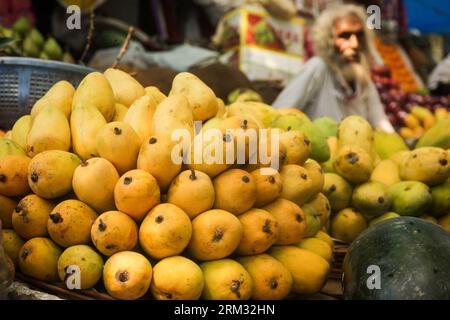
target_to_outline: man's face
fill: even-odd
[[[350,62],[355,62],[359,60],[359,53],[362,44],[364,40],[364,32],[363,25],[359,19],[353,16],[348,16],[343,18],[338,19],[335,23],[334,44],[336,49],[344,59],[345,61]]]

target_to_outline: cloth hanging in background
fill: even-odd
[[[428,86],[431,91],[439,91],[438,94],[445,95],[450,94],[450,54],[448,54],[446,58],[439,63],[434,69],[430,75],[428,81]]]
[[[34,16],[31,9],[31,0],[0,0],[0,25],[5,27],[9,27],[19,18],[23,16],[27,18],[33,26],[35,21]]]

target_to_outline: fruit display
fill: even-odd
[[[363,231],[383,220],[403,216],[412,216],[427,219],[431,216],[440,219],[450,214],[450,191],[447,180],[450,176],[450,154],[447,146],[441,147],[424,144],[410,150],[397,133],[386,133],[373,130],[367,121],[358,116],[351,116],[346,118],[339,124],[337,137],[332,136],[327,139],[332,151],[331,159],[322,165],[325,171],[322,193],[328,198],[332,214],[330,220],[330,233],[332,237],[350,243],[356,239]],[[433,139],[439,141],[448,139],[448,132],[441,129]],[[441,221],[442,226],[448,230],[448,225]]]
[[[450,114],[447,108],[441,107],[437,109],[433,112],[423,107],[417,106],[413,106],[410,111],[410,113],[405,116],[403,120],[404,126],[399,129],[399,134],[405,139],[413,139],[418,140],[422,138],[422,136],[426,136],[419,145],[432,145],[441,147],[447,149],[445,141],[426,141],[433,137],[439,135],[439,131],[448,130],[448,121],[450,118]],[[428,133],[431,128],[432,130]]]
[[[0,39],[2,39],[0,46],[0,55],[16,56],[20,56],[50,60],[55,60],[74,63],[74,59],[69,52],[65,52],[54,38],[50,36],[45,38],[38,29],[34,28],[26,17],[20,17],[12,24],[11,28],[7,28],[0,25]]]
[[[334,238],[351,245],[344,267],[347,277],[345,298],[370,298],[371,294],[355,288],[369,253],[382,261],[393,261],[404,269],[405,252],[384,253],[389,248],[366,238],[390,232],[393,241],[419,244],[398,225],[415,217],[422,243],[437,242],[433,237],[447,238],[450,231],[450,189],[449,116],[440,108],[433,114],[425,108],[413,107],[410,113],[429,128],[418,141],[414,149],[410,149],[399,134],[376,131],[360,116],[349,116],[338,123],[327,117],[312,120],[296,109],[275,109],[254,98],[236,96],[235,102],[225,106],[203,82],[192,74],[184,72],[175,77],[168,97],[154,87],[144,88],[127,73],[110,68],[104,73],[94,72],[86,76],[77,88],[64,81],[57,82],[33,107],[30,114],[17,119],[11,131],[0,139],[0,218],[4,226],[3,239],[5,251],[20,272],[41,281],[67,284],[72,266],[77,266],[80,274],[79,289],[102,288],[115,299],[138,299],[284,299],[292,295],[307,296],[319,292],[327,281],[334,261]],[[418,271],[434,264],[439,272],[449,262],[437,255]],[[395,275],[387,279],[392,290],[377,297],[393,298],[394,287],[402,278]],[[436,287],[427,286],[427,294],[441,294]],[[384,231],[390,224],[396,231]],[[437,234],[426,238],[435,229]]]
[[[392,78],[399,84],[400,88],[406,92],[416,92],[419,88],[419,84],[411,68],[406,61],[406,55],[402,55],[401,50],[399,46],[393,43],[386,43],[377,36],[375,39],[375,46],[378,52],[383,60],[384,64],[389,67],[392,71]]]
[[[241,99],[227,106],[217,99],[213,91],[194,75],[184,72],[175,76],[171,92],[167,97],[154,87],[144,88],[126,72],[110,69],[103,73],[94,72],[86,76],[76,89],[66,81],[57,82],[33,107],[30,114],[17,119],[9,135],[0,139],[0,217],[5,228],[3,239],[5,250],[21,274],[45,282],[71,284],[73,265],[80,273],[79,289],[97,288],[117,299],[240,299],[284,299],[292,295],[309,295],[319,292],[327,282],[334,260],[333,241],[327,233],[332,209],[337,202],[330,203],[323,185],[328,182],[320,163],[329,160],[331,151],[326,139],[337,132],[339,126],[328,119],[313,122],[300,112],[274,109],[260,101]],[[435,192],[437,211],[446,211],[441,199],[446,196],[440,184]]]
[[[401,88],[401,83],[392,76],[393,69],[385,65],[374,65],[372,68],[372,78],[378,91],[381,101],[384,106],[385,111],[391,123],[401,134],[405,138],[418,138],[436,122],[445,117],[450,109],[450,97],[444,96],[432,96],[418,90],[413,92],[409,92]],[[402,130],[402,126],[408,128]]]

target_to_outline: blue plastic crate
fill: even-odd
[[[96,70],[90,68],[78,65],[60,62],[30,58],[8,57],[0,57],[0,128],[7,129],[11,129],[15,121],[22,116],[30,113],[31,109],[36,101],[46,93],[52,85],[61,80],[67,80],[76,87],[87,74]]]

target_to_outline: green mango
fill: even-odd
[[[419,216],[426,213],[432,201],[432,197],[428,186],[421,182],[415,181],[403,181],[391,186],[388,190],[388,192],[392,198],[392,210],[402,216]]]
[[[12,29],[16,32],[21,34],[25,34],[30,31],[31,27],[29,20],[25,17],[20,17],[20,18],[16,20],[12,26]]]
[[[321,220],[320,218],[321,214],[312,206],[308,204],[306,204],[301,207],[305,214],[306,224],[306,229],[304,235],[305,238],[310,237],[314,237],[320,229],[322,225],[321,224]]]
[[[338,175],[334,173],[324,173],[324,184],[322,192],[329,200],[332,211],[336,212],[348,207],[350,203],[352,195],[352,186],[345,179]]]
[[[322,117],[318,118],[313,121],[314,125],[318,128],[323,135],[328,138],[328,137],[332,136],[336,137],[338,132],[338,123],[333,119],[329,117]]]
[[[50,37],[46,40],[46,41],[43,47],[43,51],[52,59],[59,60],[61,60],[63,56],[63,51],[59,44],[58,44],[54,38]]]
[[[447,181],[442,184],[432,187],[431,190],[432,201],[431,208],[428,214],[435,217],[440,217],[445,215],[450,212],[450,182]]]
[[[330,157],[330,149],[328,144],[327,139],[320,131],[310,120],[306,118],[302,118],[294,115],[287,114],[281,116],[272,123],[272,127],[277,128],[283,129],[287,131],[294,130],[298,130],[303,132],[307,137],[311,141],[312,149],[310,157],[315,160],[319,162],[323,162],[327,161]]]
[[[26,155],[25,151],[19,144],[14,141],[10,139],[4,138],[0,138],[0,158],[4,156],[13,155]]]
[[[32,41],[41,49],[44,44],[44,38],[40,32],[36,29],[35,28],[31,30],[27,37],[31,38]]]
[[[367,182],[356,187],[353,192],[351,206],[361,213],[365,218],[369,220],[379,216],[387,212],[390,208],[392,201],[392,199],[388,192],[388,187],[380,182]]]
[[[416,144],[416,148],[427,146],[431,146],[438,147],[445,149],[450,149],[450,116],[449,118],[445,118],[439,121],[432,127],[423,134]]]

